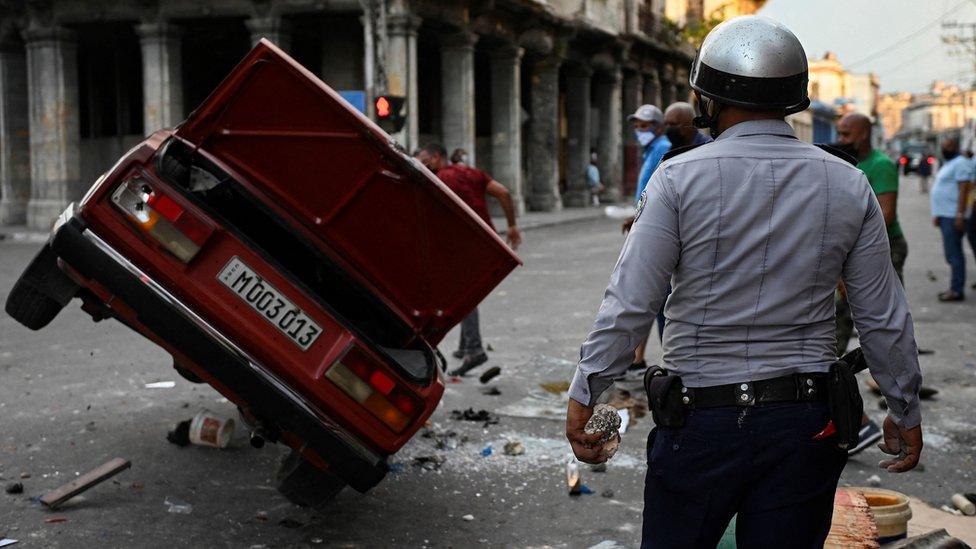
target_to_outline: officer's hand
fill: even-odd
[[[964,217],[960,215],[957,215],[954,220],[954,227],[958,233],[964,233],[966,226],[966,221]]]
[[[635,216],[631,216],[622,223],[621,230],[622,234],[625,234],[630,231],[635,221]]]
[[[890,472],[897,473],[913,470],[918,464],[923,445],[921,425],[907,430],[897,426],[889,415],[884,421],[883,426],[884,441],[877,445],[884,453],[898,457],[880,461],[879,466]]]
[[[940,226],[939,219],[938,217],[933,217],[933,226],[937,228]]]
[[[602,433],[585,434],[584,429],[586,424],[593,412],[593,408],[584,406],[570,397],[567,411],[566,434],[575,455],[581,461],[593,464],[605,462],[607,457],[601,455],[602,445],[598,443],[602,437]]]
[[[522,241],[521,233],[517,226],[511,226],[507,228],[506,238],[507,242],[513,250],[517,250]]]

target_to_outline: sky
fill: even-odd
[[[959,33],[972,37],[970,29],[943,29],[944,22],[976,23],[976,0],[768,0],[759,13],[781,21],[798,36],[809,58],[820,58],[827,51],[834,51],[845,68],[854,73],[873,72],[879,77],[881,91],[885,93],[898,91],[925,92],[934,79],[967,86],[976,80],[974,53],[965,52],[952,56],[953,47],[942,42],[942,34]]]

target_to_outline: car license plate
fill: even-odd
[[[228,263],[217,276],[220,281],[303,350],[307,350],[323,330],[319,326],[280,292],[235,256]]]

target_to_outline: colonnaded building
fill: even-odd
[[[25,0],[0,0],[0,224],[24,224],[42,230],[124,152],[152,131],[177,124],[200,103],[258,39],[267,37],[370,115],[374,96],[385,94],[406,96],[407,121],[396,139],[409,151],[430,140],[469,151],[469,160],[511,189],[520,210],[548,211],[588,204],[584,174],[592,148],[599,152],[599,166],[611,200],[626,198],[638,168],[638,153],[624,116],[643,102],[663,106],[688,95],[687,72],[694,52],[680,40],[674,26],[663,21],[665,0]]]

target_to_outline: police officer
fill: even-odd
[[[835,360],[833,291],[839,277],[844,280],[866,360],[889,404],[881,449],[892,456],[878,464],[891,472],[908,471],[917,465],[922,445],[918,391],[921,380],[911,318],[904,293],[891,264],[882,211],[863,173],[837,156],[796,139],[784,116],[807,108],[807,58],[797,38],[783,25],[759,15],[729,20],[709,32],[692,67],[690,79],[701,109],[695,125],[709,128],[715,142],[665,159],[650,180],[637,217],[614,270],[591,334],[581,348],[581,360],[571,385],[566,434],[578,459],[595,464],[603,459],[596,442],[600,436],[582,432],[596,399],[626,367],[662,302],[669,280],[674,287],[665,309],[668,324],[663,343],[665,372],[679,390],[676,402],[669,392],[654,412],[661,419],[649,436],[642,547],[715,547],[733,515],[737,515],[737,540],[740,547],[820,547],[829,531],[835,488],[847,458],[834,434],[826,394],[832,385],[826,375]]]

